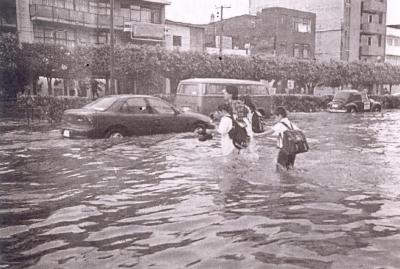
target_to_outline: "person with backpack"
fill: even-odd
[[[252,132],[255,134],[259,134],[264,132],[264,129],[263,116],[256,108],[249,95],[246,95],[242,97],[244,104],[248,109],[250,113],[248,116],[249,121],[250,120],[252,128]]]
[[[233,153],[239,153],[239,150],[234,146],[230,133],[233,127],[232,118],[232,108],[228,104],[225,104],[218,106],[218,111],[220,114],[220,121],[218,126],[216,130],[221,136],[221,151],[223,156],[228,156]]]
[[[245,128],[250,139],[253,135],[252,126],[250,115],[250,110],[245,104],[242,100],[239,99],[238,90],[239,89],[235,86],[228,85],[224,91],[223,90],[224,95],[224,99],[226,103],[227,104],[231,107],[232,111],[233,120],[237,122],[240,126]]]
[[[308,152],[308,145],[305,137],[301,130],[293,123],[288,119],[286,109],[280,106],[275,109],[274,114],[277,118],[277,122],[272,127],[266,134],[272,134],[277,136],[277,146],[279,149],[277,160],[277,168],[286,169],[286,170],[293,169],[297,153]]]

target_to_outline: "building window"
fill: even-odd
[[[182,37],[180,36],[175,36],[174,34],[173,39],[173,46],[176,47],[181,47],[182,45]]]
[[[378,46],[381,47],[382,45],[382,35],[378,35]]]
[[[372,44],[372,37],[368,37],[368,46],[371,46]]]
[[[161,10],[157,9],[152,9],[152,19],[151,17],[152,23],[158,24],[161,24]]]
[[[33,30],[34,32],[34,38],[35,42],[50,44],[55,44],[73,46],[76,42],[76,32],[73,30],[58,29],[50,28],[46,28],[39,26],[35,25]]]
[[[383,13],[379,14],[379,24],[383,24],[383,14],[381,14]]]
[[[297,58],[300,58],[301,49],[301,45],[299,44],[294,44],[294,51],[293,56]]]
[[[368,15],[368,22],[371,23],[373,22],[373,15]]]
[[[311,56],[310,46],[307,44],[299,44],[295,43],[294,46],[293,52],[293,56],[296,58],[310,58]]]
[[[130,7],[130,19],[133,21],[141,21],[141,17],[140,6],[132,5]]]
[[[306,18],[293,18],[294,24],[294,29],[296,32],[305,33],[311,33],[311,20]]]
[[[88,12],[88,2],[85,0],[75,0],[75,8],[77,11]]]
[[[141,11],[141,20],[142,22],[146,22],[150,23],[152,22],[151,17],[152,14],[151,9],[147,8],[142,8]]]
[[[308,47],[306,45],[303,49],[303,58],[310,58],[310,51]]]
[[[99,2],[98,5],[98,14],[110,15],[110,3],[103,2]]]

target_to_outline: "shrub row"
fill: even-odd
[[[14,101],[7,102],[7,105],[2,105],[3,108],[0,114],[3,116],[26,117],[28,114],[34,118],[47,120],[50,122],[60,122],[61,120],[63,111],[67,109],[79,108],[90,102],[90,99],[77,97],[47,97],[39,96],[32,97],[28,96],[23,96]],[[307,95],[272,95],[272,107],[283,106],[291,112],[312,112],[321,111],[327,108],[327,104],[330,102],[332,97],[322,97]],[[381,102],[384,109],[396,109],[400,108],[400,98],[398,97],[387,95],[381,96],[372,96],[371,98]],[[169,96],[164,95],[162,96],[158,96],[170,102],[174,99]]]
[[[62,117],[63,111],[67,109],[79,108],[91,101],[87,98],[73,97],[61,97],[38,96],[21,96],[21,97],[4,105],[5,109],[0,112],[3,117],[13,117],[15,118],[28,117],[36,119],[46,120],[50,122],[60,122]]]
[[[321,97],[309,95],[272,95],[272,103],[273,107],[282,106],[288,110],[292,112],[314,112],[323,110],[327,108],[327,104],[332,100],[332,97]]]

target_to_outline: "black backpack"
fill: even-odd
[[[231,117],[232,121],[232,128],[228,133],[229,136],[232,140],[235,147],[240,150],[248,147],[250,141],[250,137],[247,133],[246,128],[239,123],[239,122]]]
[[[303,132],[299,130],[294,130],[293,126],[291,124],[290,128],[286,123],[282,122],[279,122],[286,126],[287,130],[283,132],[282,143],[282,150],[286,152],[286,153],[290,155],[295,154],[307,152],[309,148],[306,138]]]
[[[260,133],[264,132],[264,127],[262,119],[262,115],[256,109],[253,113],[252,118],[252,129],[254,133]]]

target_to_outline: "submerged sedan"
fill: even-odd
[[[77,137],[100,138],[118,138],[135,135],[144,135],[179,132],[205,132],[205,130],[215,128],[210,117],[201,114],[190,112],[184,112],[165,101],[157,97],[142,95],[116,95],[101,98],[87,105],[80,109],[74,109],[66,110],[63,115],[61,130],[62,136],[70,138]]]

